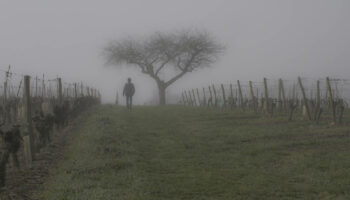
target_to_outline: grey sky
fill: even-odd
[[[105,101],[114,101],[115,91],[120,91],[127,77],[133,78],[137,88],[137,103],[148,102],[158,93],[152,79],[141,74],[136,67],[132,70],[105,68],[103,59],[100,55],[103,48],[110,40],[131,36],[147,36],[155,31],[169,31],[189,28],[204,29],[211,33],[227,47],[227,51],[213,68],[187,75],[168,89],[174,93],[182,89],[202,86],[212,83],[228,83],[238,80],[261,80],[263,76],[274,78],[294,78],[299,75],[306,77],[319,77],[330,76],[350,79],[350,1],[346,0],[230,0],[129,0],[122,1],[93,0],[62,0],[58,1],[40,0],[24,1],[0,0],[0,69],[6,69],[8,64],[13,65],[15,71],[33,75],[45,73],[50,77],[62,76],[67,81],[84,81],[101,89]]]

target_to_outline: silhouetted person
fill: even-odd
[[[135,88],[133,83],[131,82],[131,78],[128,78],[128,82],[125,85],[123,91],[123,96],[126,96],[126,100],[127,108],[131,110],[132,106],[132,96],[133,96],[135,92]]]

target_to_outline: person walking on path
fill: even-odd
[[[132,106],[132,96],[133,96],[135,92],[135,88],[133,83],[131,82],[131,78],[128,78],[128,82],[125,85],[123,91],[123,96],[126,96],[126,104],[128,109],[131,110]]]

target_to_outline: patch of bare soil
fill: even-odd
[[[19,170],[12,167],[10,162],[9,164],[6,179],[6,186],[0,190],[0,200],[35,200],[37,199],[32,197],[35,191],[39,190],[47,178],[50,170],[56,166],[59,160],[63,159],[63,150],[68,144],[72,135],[73,126],[69,124],[69,126],[59,132],[56,132],[53,134],[51,143],[47,146],[41,149],[39,153],[37,153],[34,161],[31,168],[27,168],[22,164]]]

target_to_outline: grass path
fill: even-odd
[[[132,199],[152,200],[175,199],[304,199],[350,199],[350,130],[348,126],[334,128],[326,125],[317,126],[301,121],[286,123],[280,119],[265,120],[252,114],[243,114],[222,111],[171,106],[167,107],[136,107],[132,112],[120,107],[107,105],[99,107],[94,114],[87,116],[85,121],[78,128],[71,145],[65,152],[65,158],[56,168],[51,170],[51,176],[45,185],[42,193],[37,195],[43,199],[56,200],[97,200]]]

